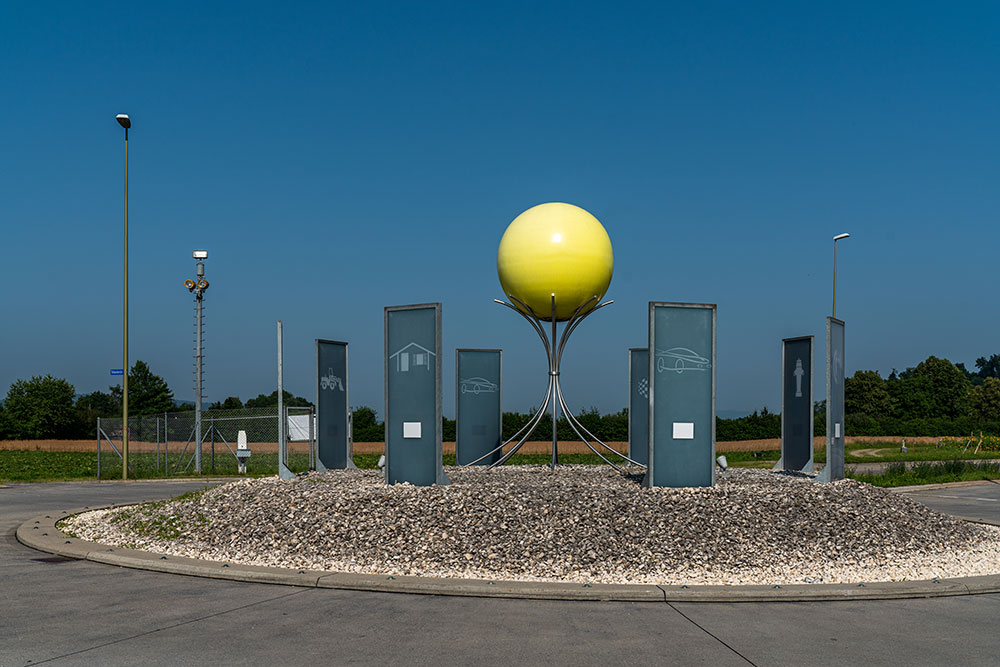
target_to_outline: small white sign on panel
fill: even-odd
[[[694,423],[688,422],[673,422],[673,439],[694,439]]]
[[[841,427],[840,423],[835,423],[834,426],[834,437],[836,438],[840,438],[841,436]]]
[[[421,432],[422,434],[421,422],[403,422],[403,439],[419,439],[422,437]]]

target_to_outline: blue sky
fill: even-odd
[[[496,248],[506,225],[523,210],[546,201],[568,201],[590,210],[608,229],[615,250],[614,305],[595,315],[575,334],[564,361],[564,384],[572,407],[619,411],[626,403],[626,349],[645,345],[648,300],[718,303],[718,409],[779,408],[780,338],[815,333],[821,355],[824,318],[831,311],[832,235],[851,232],[839,255],[838,315],[847,321],[847,370],[905,368],[933,354],[972,365],[976,357],[1000,352],[995,262],[1000,240],[1000,5],[990,2],[940,3],[242,3],[3,4],[0,9],[0,222],[5,283],[0,341],[0,392],[18,378],[47,373],[66,378],[81,392],[106,389],[121,358],[123,140],[114,114],[130,113],[130,353],[167,379],[178,398],[192,398],[192,299],[181,283],[195,272],[190,250],[207,248],[206,389],[209,400],[271,392],[275,385],[275,320],[284,320],[287,388],[308,398],[314,395],[313,338],[345,339],[351,343],[351,402],[382,408],[382,308],[387,305],[442,301],[446,414],[453,414],[454,347],[503,347],[506,409],[524,410],[540,400],[545,379],[542,347],[521,318],[497,305]]]

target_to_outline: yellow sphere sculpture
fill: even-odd
[[[504,292],[527,305],[539,319],[551,321],[551,296],[556,296],[556,321],[568,320],[578,308],[589,300],[594,299],[581,314],[596,305],[609,287],[613,271],[613,253],[610,239],[603,225],[592,215],[582,208],[567,203],[546,203],[532,207],[515,218],[506,229],[499,246],[497,261],[499,279]]]

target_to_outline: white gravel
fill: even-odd
[[[1000,573],[1000,528],[966,523],[935,512],[903,496],[851,480],[821,485],[802,477],[757,470],[729,468],[714,488],[648,489],[604,466],[561,466],[554,472],[542,466],[507,466],[497,470],[448,468],[451,486],[384,485],[380,472],[364,470],[336,471],[284,481],[273,478],[235,481],[187,499],[88,513],[67,520],[61,527],[81,538],[117,546],[226,562],[327,571],[494,579],[621,583],[692,584],[756,584],[835,583],[914,580]]]

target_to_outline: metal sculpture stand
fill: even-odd
[[[564,398],[559,380],[561,359],[570,336],[583,320],[593,313],[614,302],[610,300],[586,310],[588,306],[598,301],[599,297],[595,295],[579,306],[565,323],[561,338],[557,332],[556,307],[556,294],[551,295],[551,342],[539,316],[524,302],[511,295],[507,296],[521,308],[498,299],[494,301],[513,310],[526,319],[539,335],[545,348],[549,364],[549,378],[547,390],[539,408],[530,420],[515,434],[499,446],[478,459],[466,465],[472,465],[492,456],[516,440],[516,445],[490,466],[491,469],[504,463],[519,450],[535,431],[548,409],[551,399],[552,423],[552,458],[550,466],[553,470],[558,463],[557,406],[561,409],[572,429],[594,454],[619,471],[625,472],[621,467],[607,458],[590,443],[592,441],[618,456],[635,465],[642,465],[604,443],[585,428],[570,411]]]

